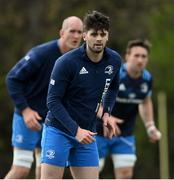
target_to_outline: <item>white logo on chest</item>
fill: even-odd
[[[85,67],[82,67],[82,68],[79,73],[80,74],[88,74],[88,72]]]

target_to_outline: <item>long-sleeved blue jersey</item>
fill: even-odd
[[[116,100],[116,102],[114,106],[111,114],[114,116],[124,120],[124,122],[123,123],[119,125],[121,130],[121,136],[125,136],[132,135],[134,128],[135,124],[135,120],[138,112],[138,105],[143,102],[143,101],[147,96],[151,96],[152,90],[152,77],[150,73],[145,69],[143,71],[140,77],[136,79],[132,78],[128,75],[127,70],[126,64],[125,64],[121,67],[120,72],[120,82],[118,94]],[[97,130],[99,134],[103,134],[102,129],[103,131],[103,127],[99,120],[98,120]]]
[[[46,124],[57,128],[70,135],[75,136],[79,125],[82,129],[87,129],[92,131],[96,131],[96,113],[97,105],[101,100],[103,94],[105,94],[104,105],[104,109],[106,112],[111,110],[114,104],[116,95],[118,89],[119,81],[119,72],[121,64],[121,57],[114,51],[108,48],[105,48],[103,57],[101,61],[97,63],[91,61],[86,54],[86,45],[84,44],[79,48],[65,54],[59,58],[56,62],[52,73],[48,92],[47,103],[49,110],[46,119]]]
[[[30,50],[11,70],[8,74],[6,78],[6,81],[9,93],[10,94],[15,105],[15,110],[17,113],[21,113],[21,111],[27,107],[29,107],[37,111],[44,120],[48,110],[46,103],[46,99],[48,88],[51,73],[54,66],[56,60],[62,55],[58,46],[58,40],[54,40],[49,42],[35,47]]]

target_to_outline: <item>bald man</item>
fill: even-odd
[[[36,178],[40,178],[40,143],[42,131],[42,125],[48,110],[46,104],[46,100],[48,88],[49,81],[52,70],[56,60],[63,54],[73,49],[77,48],[80,44],[82,36],[83,24],[81,20],[78,17],[72,16],[65,19],[62,24],[62,27],[59,33],[60,34],[60,38],[37,46],[28,51],[26,55],[10,70],[6,78],[6,82],[9,94],[14,102],[15,108],[13,119],[12,135],[13,157],[13,163],[11,168],[5,178],[8,179],[13,179],[26,178],[30,172],[31,166],[34,160],[33,154],[35,150],[36,170]]]

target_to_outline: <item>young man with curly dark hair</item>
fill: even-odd
[[[79,179],[94,179],[98,178],[98,166],[99,160],[97,147],[95,139],[96,131],[96,113],[98,108],[98,104],[103,97],[103,107],[102,120],[109,129],[110,138],[118,133],[117,123],[115,119],[109,119],[109,115],[115,100],[119,82],[119,72],[121,64],[121,59],[117,52],[105,47],[108,40],[110,23],[108,17],[97,11],[92,12],[87,14],[84,19],[84,33],[83,37],[85,42],[81,47],[66,54],[57,60],[57,61],[52,72],[48,94],[47,103],[49,111],[46,118],[46,121],[43,132],[42,145],[42,154],[41,177],[43,179],[58,179],[62,178],[64,171],[64,167],[69,163],[73,177]]]

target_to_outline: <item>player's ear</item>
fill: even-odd
[[[108,42],[109,36],[109,34],[106,39]]]
[[[83,40],[86,41],[86,32],[84,32],[83,35]]]
[[[125,60],[127,63],[127,60],[129,56],[128,51],[125,55]]]
[[[59,32],[60,37],[62,37],[64,33],[65,32],[61,29]]]

